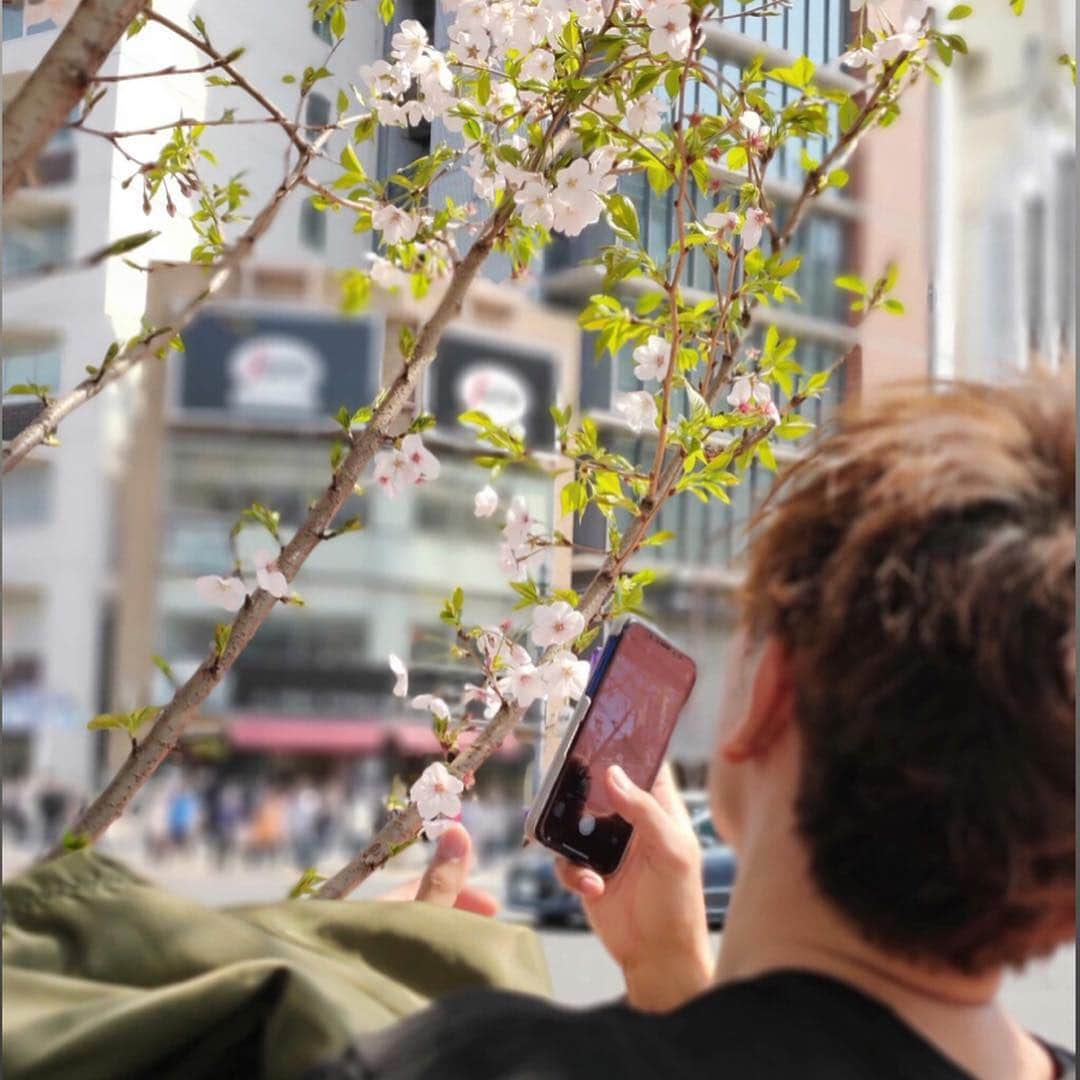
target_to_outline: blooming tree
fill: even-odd
[[[515,607],[497,627],[473,623],[460,588],[445,601],[441,614],[463,673],[458,701],[423,694],[410,704],[428,714],[444,755],[425,769],[368,847],[317,889],[321,897],[341,897],[421,833],[434,837],[460,809],[460,793],[535,701],[574,702],[584,693],[590,665],[582,658],[605,622],[638,607],[651,575],[629,567],[639,550],[671,540],[653,525],[671,499],[726,500],[754,462],[775,470],[774,440],[800,438],[813,429],[800,406],[828,391],[830,370],[808,374],[798,365],[796,340],[770,327],[759,350],[749,341],[753,311],[800,301],[790,281],[801,261],[787,249],[814,198],[848,182],[847,161],[867,132],[895,121],[905,90],[965,49],[962,37],[936,28],[927,0],[905,0],[897,22],[874,0],[853,1],[855,29],[843,62],[860,80],[851,92],[820,87],[808,57],[768,69],[757,59],[734,82],[703,61],[707,36],[723,17],[711,0],[441,0],[449,22],[447,46],[438,49],[418,22],[406,19],[392,36],[389,54],[361,71],[361,85],[340,90],[336,118],[320,128],[303,129],[235,70],[234,54],[218,50],[200,19],[189,31],[147,8],[130,31],[151,20],[195,45],[207,58],[207,77],[244,89],[296,152],[273,199],[239,228],[246,193],[237,179],[213,184],[202,175],[208,123],[170,123],[159,159],[138,164],[142,198],[169,201],[171,190],[198,194],[193,258],[208,265],[208,287],[173,323],[116,346],[86,382],[60,398],[39,387],[45,410],[4,463],[12,468],[71,412],[144,358],[162,351],[266,229],[283,199],[301,186],[324,213],[346,213],[375,240],[372,262],[343,276],[343,303],[355,311],[378,289],[437,298],[427,322],[400,335],[403,368],[368,406],[339,410],[327,486],[291,539],[280,536],[277,512],[258,503],[242,511],[233,532],[259,527],[277,547],[194,583],[200,597],[235,617],[219,625],[206,660],[165,705],[95,719],[94,725],[123,728],[132,738],[132,754],[72,827],[68,846],[97,840],[175,745],[187,719],[219,682],[278,603],[299,602],[290,585],[314,548],[359,524],[336,517],[359,481],[372,482],[387,499],[416,484],[438,483],[440,464],[422,439],[435,418],[417,414],[403,436],[390,436],[464,296],[492,251],[506,254],[515,274],[524,274],[555,234],[574,237],[605,219],[615,238],[596,258],[605,276],[579,318],[602,351],[632,368],[641,388],[617,396],[613,407],[633,432],[652,436],[651,463],[638,466],[605,444],[594,421],[552,402],[560,455],[571,471],[559,494],[563,516],[597,510],[608,524],[604,561],[584,591],[544,589],[535,571],[537,556],[575,541],[532,515],[512,487],[516,469],[537,463],[523,436],[475,410],[458,418],[475,433],[479,461],[492,475],[473,500],[477,518],[502,517],[497,543]],[[438,119],[451,137],[390,178],[368,176],[353,148],[384,128]],[[667,252],[650,251],[623,182],[635,174],[670,202],[676,237]],[[803,150],[801,193],[784,215],[773,205],[765,179],[781,148],[816,135],[829,141],[820,160]],[[879,309],[901,314],[893,267],[875,281],[840,278],[860,319]],[[308,170],[331,134],[347,132],[336,179],[319,183]],[[347,0],[310,0],[336,43],[348,32]],[[438,180],[456,169],[467,174],[474,196],[466,203],[432,197]],[[689,296],[686,279],[691,252],[705,260],[711,284],[707,297]],[[302,98],[333,73],[328,66],[289,77]],[[743,14],[770,19],[785,0],[743,0]],[[707,87],[719,104],[709,116],[692,111],[695,84]],[[391,655],[395,695],[408,696],[408,671]],[[97,91],[92,88],[73,127],[87,131]],[[790,87],[781,106],[769,86]],[[958,4],[948,18],[963,19],[972,9]],[[380,0],[384,20],[392,18],[392,0]],[[318,877],[309,873],[302,888],[315,892]],[[122,144],[125,134],[94,132]]]

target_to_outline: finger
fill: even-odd
[[[454,904],[455,908],[486,916],[493,916],[498,912],[499,906],[495,897],[488,891],[466,884],[459,893]]]
[[[382,894],[377,898],[381,901],[410,901],[416,899],[417,892],[420,884],[420,878],[415,878],[396,886]]]
[[[471,840],[466,830],[459,824],[455,823],[448,828],[439,839],[431,861],[420,882],[414,899],[448,907],[453,906],[466,883],[471,853]]]
[[[587,900],[596,900],[603,896],[605,888],[604,880],[600,875],[589,869],[571,862],[564,858],[558,857],[555,863],[555,872],[558,879],[565,888]]]
[[[685,802],[679,792],[674,778],[674,774],[669,762],[665,761],[662,765],[652,789],[653,796],[660,805],[669,815],[688,827],[692,824]]]
[[[679,832],[668,812],[653,795],[637,786],[619,765],[611,765],[604,776],[607,791],[616,811],[634,827],[642,842],[651,849],[662,852],[671,848],[673,839]]]

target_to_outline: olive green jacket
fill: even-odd
[[[317,1063],[339,1056],[350,1042],[425,1007],[434,997],[462,987],[491,986],[550,995],[550,984],[539,941],[529,929],[423,903],[285,901],[256,907],[210,909],[166,893],[106,856],[83,850],[33,868],[5,885],[3,1063],[6,1080],[152,1077],[163,1080],[224,1076],[291,1079]]]

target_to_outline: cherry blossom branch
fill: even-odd
[[[482,233],[457,266],[440,301],[418,335],[411,356],[382,397],[368,425],[352,439],[350,450],[335,472],[330,484],[278,557],[275,564],[288,581],[292,581],[314,549],[322,542],[335,517],[352,493],[362,473],[369,466],[395,418],[412,398],[424,372],[435,358],[436,348],[446,326],[460,311],[464,296],[513,212],[514,202],[507,198],[492,215]],[[101,794],[77,818],[70,830],[76,836],[92,843],[120,816],[135,794],[175,747],[192,712],[198,708],[235,662],[279,600],[261,588],[250,594],[231,625],[224,649],[214,649],[156,717],[150,729]],[[294,178],[306,168],[308,162],[302,159],[289,178]],[[47,854],[51,858],[63,853],[62,844]],[[490,734],[487,730],[477,740],[478,745]]]
[[[306,148],[295,168],[280,183],[267,203],[217,264],[205,288],[187,303],[177,317],[166,326],[155,329],[136,340],[93,375],[85,379],[69,392],[48,402],[36,418],[13,438],[4,455],[2,470],[5,474],[14,468],[36,447],[52,435],[67,416],[139,364],[156,355],[165,344],[187,326],[208,300],[220,290],[237,266],[247,257],[257,241],[271,226],[288,194],[300,183],[313,157],[331,132],[325,132]]]

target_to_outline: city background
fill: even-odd
[[[124,736],[86,730],[90,716],[166,701],[171,691],[157,656],[182,680],[203,660],[216,620],[191,583],[232,563],[229,531],[241,509],[257,500],[280,511],[286,536],[327,481],[333,410],[366,403],[395,364],[398,329],[422,317],[426,302],[378,292],[362,315],[341,315],[338,271],[366,264],[372,238],[297,193],[230,284],[185,333],[186,353],[144,367],[64,422],[59,450],[41,449],[3,481],[3,747],[5,874],[58,834],[128,748]],[[278,609],[187,730],[182,746],[106,839],[104,848],[213,903],[281,893],[308,864],[333,870],[377,828],[393,776],[411,780],[438,747],[424,716],[391,696],[390,652],[407,661],[415,694],[461,685],[437,611],[455,585],[465,588],[470,622],[504,618],[510,596],[496,559],[498,523],[474,518],[471,498],[488,474],[470,461],[471,436],[455,419],[464,408],[503,409],[537,447],[555,449],[546,403],[554,398],[594,417],[614,447],[633,459],[652,452],[610,409],[614,391],[636,387],[629,365],[593,361],[593,343],[575,319],[600,277],[584,260],[610,239],[599,225],[574,239],[559,237],[529,277],[514,281],[496,255],[446,336],[416,405],[439,418],[428,440],[444,464],[440,481],[389,500],[365,492],[346,507],[365,527],[319,547],[296,583],[307,605]],[[810,373],[861,347],[816,408],[819,423],[844,399],[866,399],[894,380],[1002,379],[1037,362],[1054,368],[1075,355],[1076,192],[1075,93],[1057,55],[1074,51],[1075,9],[1070,0],[1040,0],[1017,20],[1003,3],[983,3],[963,27],[970,50],[934,85],[909,93],[900,122],[866,140],[853,160],[851,184],[818,200],[799,237],[801,307],[765,313],[800,342],[795,356]],[[4,207],[3,438],[16,433],[33,404],[7,391],[20,382],[69,387],[117,340],[180,305],[195,285],[183,268],[147,274],[115,258],[75,273],[52,269],[121,237],[152,228],[161,234],[138,252],[139,262],[184,262],[193,240],[184,215],[144,214],[137,194],[117,182],[133,170],[113,143],[64,128],[41,155],[30,184]],[[748,520],[771,478],[755,471],[726,506],[680,499],[659,522],[679,539],[638,559],[660,573],[646,595],[647,614],[698,661],[700,678],[670,751],[686,790],[703,785]],[[844,0],[796,0],[781,18],[729,20],[707,38],[716,65],[730,73],[760,54],[774,65],[801,51],[817,64],[819,85],[852,89],[856,80],[839,63],[851,20]],[[329,39],[302,3],[275,6],[274,19],[259,18],[260,4],[159,0],[158,9],[180,22],[203,13],[218,42],[250,47],[238,65],[258,86],[279,87],[282,71],[324,62]],[[464,813],[490,876],[520,843],[521,819],[538,774],[536,741],[524,729],[483,772]],[[135,130],[177,115],[215,115],[236,103],[234,92],[194,77],[120,83],[93,113],[102,130]],[[48,50],[74,1],[3,2],[4,100]],[[225,177],[241,170],[255,206],[280,182],[281,132],[253,125],[208,138]],[[414,17],[444,46],[443,12],[429,0],[401,0],[390,28],[369,7],[350,6],[350,32],[334,58],[335,70],[354,72],[381,56],[397,22]],[[871,279],[896,262],[904,317],[877,316],[855,329],[833,278],[847,272]],[[114,50],[101,71],[113,75],[196,63],[195,53],[152,25]],[[381,132],[357,150],[368,172],[387,177],[446,136],[438,123]],[[1070,952],[1045,979],[1044,1033],[1073,1046]],[[650,250],[664,251],[671,240],[670,200],[628,182]],[[542,521],[558,515],[553,484],[541,475],[517,474],[500,482],[500,494],[523,494]],[[800,173],[795,155],[776,161],[769,192],[779,212],[797,196]],[[580,554],[544,566],[549,582],[579,585],[601,556]],[[602,550],[603,521],[586,518],[575,535]],[[324,123],[331,101],[313,91],[303,120]],[[467,178],[454,173],[440,182],[454,198],[468,198]],[[685,284],[691,293],[706,270],[690,260]],[[260,546],[256,529],[238,538],[245,554]],[[128,147],[152,157],[161,135]]]

